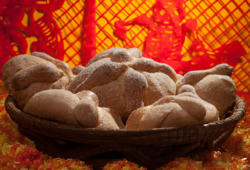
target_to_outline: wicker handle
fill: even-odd
[[[214,149],[220,147],[231,134],[232,133],[234,129],[230,128],[230,129],[224,132],[216,139],[207,147],[210,149]]]

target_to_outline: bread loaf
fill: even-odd
[[[23,108],[26,103],[32,95],[33,96],[37,92],[47,89],[54,88],[66,88],[73,78],[72,72],[68,65],[64,61],[57,60],[46,54],[38,52],[35,52],[30,55],[19,55],[10,59],[3,67],[2,76],[4,84],[9,94],[9,95],[13,96],[19,107]]]
[[[177,90],[177,95],[170,95],[162,98],[157,101],[151,105],[144,107],[139,108],[132,112],[128,118],[126,125],[126,129],[147,129],[169,127],[180,127],[192,125],[199,124],[207,123],[219,120],[219,113],[215,106],[201,99],[197,94],[194,87],[190,85],[184,85]]]
[[[75,125],[84,127],[85,128],[113,129],[118,129],[123,126],[122,122],[118,114],[108,109],[99,107],[98,104],[98,98],[93,92],[89,91],[82,91],[78,94],[74,94],[67,90],[61,89],[49,89],[47,90],[41,91],[32,96],[27,103],[24,108],[24,112],[31,114],[38,117],[58,122],[62,123]]]
[[[34,115],[38,117],[56,121],[68,124],[78,124],[78,123],[74,116],[73,112],[75,108],[79,102],[79,100],[78,96],[66,90],[60,89],[51,89],[47,90],[44,90],[37,93],[32,96],[27,103],[24,108],[23,111],[30,114]]]
[[[91,59],[85,69],[75,77],[69,88],[74,94],[82,90],[90,90],[97,94],[100,102],[100,106],[112,108],[119,112],[123,119],[126,120],[129,114],[134,110],[142,106],[151,104],[160,98],[167,95],[174,95],[176,90],[175,83],[177,79],[175,71],[171,67],[166,64],[158,63],[150,59],[143,58],[140,50],[134,48],[130,49],[118,48],[113,48],[104,51]]]
[[[139,108],[132,112],[128,118],[126,124],[126,129],[138,129],[136,130],[144,129],[148,129],[168,127],[180,127],[197,124],[202,124],[204,118],[206,113],[206,108],[202,105],[198,99],[192,97],[182,96],[165,96],[157,101],[151,105],[144,107]]]
[[[221,119],[222,117],[223,119],[225,115],[224,115],[227,111],[232,106],[236,96],[236,89],[235,85],[233,81],[229,76],[221,75],[208,75],[196,84],[195,87],[196,90],[198,95],[204,100],[214,105],[219,111]]]
[[[232,105],[235,99],[236,95],[236,87],[233,81],[230,76],[232,75],[233,68],[230,66],[226,64],[221,64],[207,70],[193,71],[191,71],[185,74],[184,77],[177,82],[177,90],[183,86],[183,85],[188,84],[194,86],[195,90],[200,98],[211,104],[213,104],[217,109],[221,118],[224,118],[226,112]]]

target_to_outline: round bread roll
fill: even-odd
[[[9,94],[13,94],[15,90],[14,90],[15,88],[12,83],[12,79],[16,73],[17,73],[20,71],[35,65],[44,64],[48,64],[48,62],[40,58],[34,57],[29,56],[31,55],[19,55],[15,57],[14,57],[7,61],[3,67],[2,72],[2,79],[7,90]],[[30,80],[25,80],[28,81]]]
[[[31,114],[38,117],[58,122],[62,123],[75,125],[84,127],[85,128],[111,129],[119,129],[124,126],[119,115],[111,110],[106,108],[102,108],[98,106],[98,98],[93,92],[89,91],[82,91],[76,94],[74,94],[68,90],[60,89],[49,89],[47,90],[41,91],[32,96],[27,103],[24,108],[24,112]]]
[[[232,106],[236,96],[236,88],[235,84],[231,78],[232,73],[233,69],[232,67],[226,64],[220,64],[208,70],[191,71],[185,74],[184,77],[177,82],[177,91],[184,85],[188,84],[194,86],[196,92],[200,98],[209,103],[215,106],[219,113],[220,118],[224,118],[225,116],[226,111]]]
[[[70,124],[78,124],[77,120],[76,120],[74,115],[73,112],[75,108],[79,102],[79,100],[78,96],[74,94],[69,91],[61,89],[51,89],[47,90],[44,90],[37,93],[32,96],[25,106],[23,110],[27,113],[43,118],[50,120],[58,121],[58,122]]]
[[[19,55],[12,58],[7,62],[5,64],[3,68],[2,75],[4,84],[7,90],[9,95],[13,96],[19,107],[22,109],[29,99],[31,97],[37,92],[47,89],[54,88],[60,89],[61,88],[67,88],[68,84],[72,81],[73,77],[72,71],[66,63],[62,61],[56,59],[44,53],[39,52],[35,52],[30,55]]]
[[[219,110],[220,116],[220,117],[224,117],[224,113],[232,106],[236,96],[236,89],[235,85],[233,81],[229,76],[221,75],[209,75],[205,77],[195,85],[195,88],[198,95],[204,100],[214,105]]]
[[[168,127],[180,127],[203,123],[203,120],[206,114],[206,109],[203,104],[202,105],[199,99],[193,97],[181,96],[167,96],[160,99],[153,104],[148,106],[139,108],[132,112],[128,118],[126,124],[126,129],[134,129],[138,130],[147,129],[159,128]]]
[[[199,124],[207,123],[219,120],[219,112],[215,106],[201,99],[197,94],[194,87],[190,85],[184,85],[177,90],[177,95],[170,95],[162,98],[157,101],[151,105],[144,107],[139,108],[132,112],[128,118],[125,129],[148,129],[168,127],[180,127],[192,125]]]
[[[75,77],[69,88],[74,94],[82,90],[90,90],[97,94],[101,107],[109,107],[119,112],[124,122],[132,111],[140,107],[152,104],[161,97],[169,95],[174,95],[176,91],[175,83],[177,79],[175,71],[171,67],[166,64],[158,63],[150,59],[143,58],[140,50],[134,48],[130,49],[120,48],[113,48],[104,51],[91,59],[85,69]]]

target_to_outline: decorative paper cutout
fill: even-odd
[[[246,54],[246,52],[238,41],[235,41],[229,44],[221,46],[220,48],[210,51],[205,48],[203,43],[196,35],[196,30],[197,24],[195,20],[190,19],[186,20],[186,15],[184,11],[184,2],[186,1],[180,0],[175,1],[173,0],[157,0],[155,4],[152,9],[153,13],[152,17],[148,17],[144,14],[133,19],[129,21],[117,21],[114,26],[115,28],[114,34],[123,41],[132,41],[127,39],[126,32],[128,31],[126,27],[132,25],[138,25],[149,29],[149,32],[145,41],[143,49],[143,56],[148,57],[160,62],[166,63],[174,67],[176,71],[180,73],[184,73],[191,70],[206,69],[210,68],[217,64],[222,63],[227,63],[235,67],[239,61],[240,57]],[[187,36],[191,37],[192,42],[191,46],[187,50],[191,57],[191,60],[187,61],[183,61],[183,56],[181,53],[184,45],[184,41]]]
[[[45,52],[59,59],[63,59],[64,53],[64,48],[63,41],[59,27],[56,22],[53,18],[52,14],[55,10],[60,8],[64,2],[64,0],[49,0],[51,1],[43,0],[21,0],[23,1],[15,0],[1,0],[0,3],[0,71],[4,64],[9,58],[19,54],[23,54],[27,53],[28,47],[28,42],[26,38],[31,37],[35,37],[36,41],[31,43],[30,48],[31,51],[40,51]],[[34,12],[36,11],[42,15],[38,18],[35,18]],[[24,17],[28,16],[27,17],[28,23],[23,23]]]
[[[128,30],[127,26],[136,25],[149,29],[149,32],[144,43],[143,51],[143,55],[157,61],[166,63],[174,67],[177,72],[184,73],[191,70],[206,69],[223,62],[228,63],[234,67],[239,61],[240,57],[246,54],[246,52],[238,41],[223,45],[219,48],[210,50],[207,49],[197,35],[197,22],[193,19],[188,19],[184,9],[186,0],[157,0],[152,9],[153,15],[150,17],[144,14],[128,21],[119,20],[113,25],[114,29],[114,34],[123,41],[134,41],[127,38],[126,33]],[[35,51],[43,51],[59,59],[63,59],[65,52],[61,30],[52,16],[54,11],[61,8],[65,0],[25,0],[21,1],[15,0],[1,0],[0,5],[0,69],[9,58],[22,53],[27,53],[28,50]],[[95,1],[84,1],[84,25],[78,25],[82,28],[81,42],[81,47],[78,52],[81,57],[81,63],[85,65],[95,54],[96,48],[96,33],[95,29],[96,21],[95,19],[96,11]],[[184,42],[187,37],[193,42],[186,51],[191,57],[190,61],[183,60],[183,54],[182,54]],[[26,40],[30,37],[35,37],[36,40],[30,43]],[[28,23],[24,25],[23,21],[26,16]],[[39,17],[34,13],[40,13]],[[71,47],[73,44],[69,44]]]

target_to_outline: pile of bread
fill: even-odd
[[[113,48],[104,51],[91,59],[86,67],[78,66],[71,70],[68,64],[62,61],[57,60],[47,54],[39,52],[34,52],[30,55],[19,55],[10,59],[3,67],[2,78],[5,86],[8,92],[14,99],[20,109],[29,114],[42,118],[66,124],[70,124],[86,128],[109,129],[134,129],[138,130],[147,129],[173,127],[180,127],[211,122],[223,119],[227,110],[231,108],[235,99],[236,93],[236,88],[231,76],[233,68],[226,64],[221,64],[207,70],[191,71],[187,73],[183,76],[178,74],[169,65],[157,62],[143,57],[141,51],[135,48],[128,49],[122,48]]]

